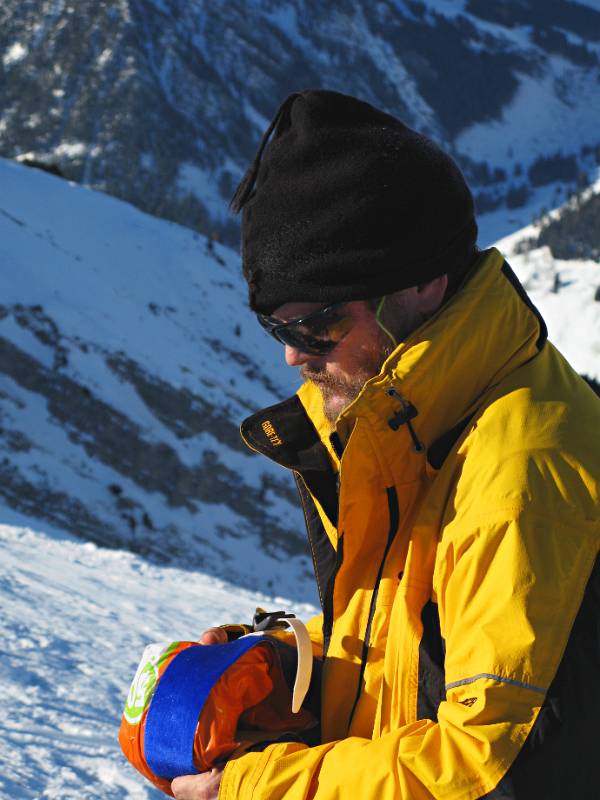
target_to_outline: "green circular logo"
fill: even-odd
[[[130,688],[124,711],[125,719],[131,724],[138,724],[151,698],[157,682],[159,671],[159,659],[164,650],[164,645],[149,645],[145,650]]]

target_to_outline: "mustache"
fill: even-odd
[[[324,387],[335,388],[344,388],[349,384],[338,376],[334,376],[324,370],[316,370],[304,365],[299,370],[300,376],[305,380],[309,380]]]

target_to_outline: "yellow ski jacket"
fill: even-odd
[[[357,399],[342,413],[333,432],[323,416],[320,394],[308,383],[293,398],[256,414],[241,426],[247,444],[294,471],[305,511],[323,614],[309,624],[317,655],[323,655],[321,744],[310,747],[298,742],[277,743],[229,762],[224,771],[220,800],[404,800],[489,798],[593,798],[600,796],[596,767],[600,710],[600,569],[595,568],[600,542],[600,400],[548,341],[544,323],[498,250],[486,251],[462,289],[388,358],[378,375],[367,382]]]

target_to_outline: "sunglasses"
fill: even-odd
[[[286,322],[282,322],[275,317],[257,314],[257,319],[262,327],[279,342],[311,355],[324,355],[330,353],[351,329],[353,323],[350,315],[344,311],[345,302],[339,302],[325,307],[300,318]]]

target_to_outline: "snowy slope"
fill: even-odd
[[[594,299],[600,285],[600,266],[597,262],[572,260],[566,261],[554,259],[549,249],[545,247],[524,254],[510,255],[509,260],[534,303],[541,311],[549,330],[549,337],[577,371],[596,379],[600,379],[600,303]],[[505,252],[509,252],[511,247],[505,247]]]
[[[129,553],[99,549],[69,537],[0,524],[0,641],[0,690],[2,698],[0,717],[0,800],[138,800],[165,797],[137,774],[122,757],[117,739],[124,700],[144,648],[148,643],[197,638],[204,628],[227,621],[250,621],[257,605],[274,610],[284,605],[305,620],[316,612],[311,606],[292,606],[289,600],[250,594],[230,584],[181,569],[155,567]]]
[[[549,247],[532,247],[543,227],[544,220],[520,230],[499,241],[497,245],[507,257],[534,303],[540,310],[547,324],[550,339],[567,358],[576,370],[593,378],[600,379],[600,265],[599,261],[576,259],[563,260],[554,257]],[[600,193],[600,180],[583,194],[583,198]],[[548,218],[557,218],[563,210],[564,206],[552,211]]]
[[[162,563],[176,561],[256,588],[280,574],[295,597],[314,597],[305,576],[313,572],[291,477],[284,470],[250,453],[239,437],[239,422],[251,412],[295,390],[297,374],[283,365],[282,350],[262,331],[246,308],[238,255],[184,228],[145,215],[129,205],[34,170],[0,160],[0,447],[0,501],[21,514],[104,545],[126,547]]]

